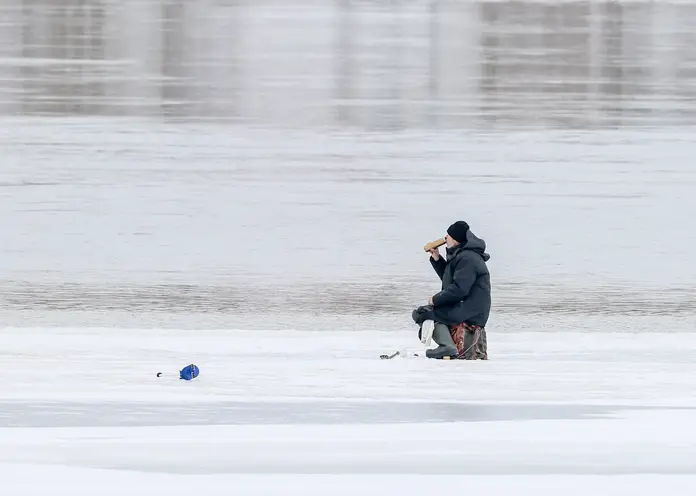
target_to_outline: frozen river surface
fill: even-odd
[[[692,212],[696,212],[696,169],[693,38],[696,4],[688,2],[637,2],[597,5],[593,2],[310,2],[80,2],[62,0],[51,10],[11,0],[0,5],[0,252],[0,310],[7,325],[64,325],[412,330],[409,312],[439,288],[421,247],[442,234],[450,223],[463,218],[488,244],[495,300],[492,324],[498,331],[565,327],[565,316],[647,316],[669,330],[695,316]],[[626,329],[653,327],[623,322]]]
[[[212,125],[169,125],[133,120],[57,120],[5,119],[0,134],[3,161],[0,185],[0,210],[5,231],[0,251],[2,307],[8,324],[47,322],[142,325],[191,325],[254,328],[264,326],[324,329],[338,324],[332,318],[345,315],[345,328],[410,326],[410,310],[440,288],[421,246],[442,235],[452,221],[464,218],[488,244],[496,315],[540,315],[544,320],[559,315],[658,315],[668,319],[694,315],[694,232],[688,219],[696,209],[696,172],[692,166],[696,148],[690,131],[507,132],[490,134],[407,132],[385,135],[260,129]]]
[[[417,358],[378,360],[379,353],[405,344],[400,333],[361,331],[206,331],[88,328],[20,328],[0,331],[0,359],[10,374],[0,385],[0,477],[13,494],[41,495],[57,486],[71,486],[71,494],[186,494],[192,492],[279,495],[301,487],[304,494],[409,494],[422,494],[434,485],[463,484],[481,494],[630,494],[646,496],[659,491],[686,496],[695,492],[696,435],[691,427],[696,404],[691,393],[696,365],[696,334],[658,331],[641,334],[605,331],[602,335],[572,332],[510,332],[495,335],[491,361],[440,361]],[[177,380],[176,370],[191,361],[199,365],[202,374],[192,382]]]
[[[50,4],[5,0],[0,2],[0,349],[0,479],[10,495],[32,496],[66,490],[72,495],[235,494],[374,495],[465,491],[474,495],[696,495],[693,379],[696,375],[696,232],[692,226],[696,204],[695,5],[690,2],[515,2],[113,1],[56,0]],[[380,354],[400,349],[420,351],[409,312],[440,288],[422,247],[460,218],[488,243],[493,289],[488,361],[378,360]],[[177,370],[191,362],[200,365],[201,375],[192,382],[177,380]]]

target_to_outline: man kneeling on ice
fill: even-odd
[[[486,246],[485,241],[475,236],[465,221],[457,221],[448,228],[445,238],[447,258],[443,259],[438,248],[429,249],[430,262],[442,282],[442,290],[429,299],[429,304],[415,309],[411,315],[420,328],[419,337],[424,344],[429,345],[431,337],[439,346],[435,348],[426,350],[426,357],[438,359],[487,359],[487,340],[485,327],[488,320],[491,306],[490,275],[486,263],[491,257],[485,252]]]

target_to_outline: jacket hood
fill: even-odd
[[[469,230],[467,233],[466,243],[460,244],[452,249],[448,248],[447,251],[448,259],[454,258],[460,251],[467,250],[473,251],[480,255],[486,263],[490,259],[490,255],[486,251],[486,244],[484,240],[478,237]]]

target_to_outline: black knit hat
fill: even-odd
[[[469,226],[466,222],[462,221],[458,221],[453,224],[447,229],[447,233],[452,238],[460,243],[465,243],[467,238],[467,233],[469,230]]]

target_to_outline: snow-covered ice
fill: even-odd
[[[381,351],[412,345],[412,334],[351,332],[112,329],[7,329],[0,333],[0,355],[6,375],[0,386],[0,477],[19,494],[39,494],[58,484],[77,494],[120,492],[178,494],[194,490],[209,494],[254,490],[254,494],[282,494],[291,488],[317,495],[331,487],[338,494],[397,492],[416,494],[433,485],[460,485],[489,494],[524,494],[528,491],[609,494],[648,494],[658,491],[685,495],[696,489],[696,435],[691,427],[696,406],[691,390],[696,369],[696,336],[692,333],[606,333],[601,336],[572,333],[504,333],[491,335],[491,360],[484,362],[442,362],[417,358],[378,360]],[[201,375],[191,383],[176,379],[176,370],[190,362],[200,364]]]

